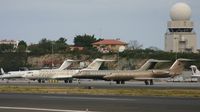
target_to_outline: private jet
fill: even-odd
[[[7,73],[4,72],[3,68],[1,68],[1,74],[3,75],[0,75],[0,79],[4,79],[2,80],[7,79],[13,79],[22,78],[26,78],[26,75],[29,74],[33,74],[38,73],[39,70],[32,70],[18,71],[11,71]],[[77,60],[66,59],[68,60],[65,60],[59,68],[55,69],[50,69],[52,70],[61,71],[69,67],[72,63],[73,62]]]
[[[57,80],[64,80],[65,83],[72,83],[73,79],[73,75],[74,75],[80,72],[85,71],[89,71],[98,70],[103,62],[109,61],[113,61],[114,60],[109,60],[99,59],[100,58],[96,59],[90,64],[89,64],[87,68],[80,69],[70,70],[58,70],[60,71],[56,70],[39,70],[36,72],[31,73],[27,73],[24,77],[28,79],[34,80],[38,80],[39,83],[44,82],[46,81],[44,80],[52,80],[50,79]]]
[[[107,80],[104,77],[111,74],[112,73],[116,73],[114,72],[118,73],[118,72],[120,73],[125,71],[123,70],[102,70],[90,71],[84,70],[86,71],[82,71],[78,73],[73,76],[74,78],[83,79],[88,79],[103,80]],[[150,70],[148,69],[153,69],[158,63],[165,62],[170,62],[167,60],[162,60],[150,59],[146,61],[139,69],[135,70],[130,70],[130,72],[141,71]],[[124,83],[123,81],[120,83]]]
[[[165,78],[174,77],[181,74],[184,68],[184,63],[182,62],[189,61],[193,61],[190,59],[184,59],[180,58],[179,60],[178,58],[168,70],[159,70],[159,69],[157,70],[155,69],[143,71],[124,71],[114,72],[109,75],[104,76],[105,79],[108,80],[112,81],[116,81],[117,84],[121,84],[120,83],[124,84],[126,82],[124,81],[135,80],[144,81],[146,85],[149,85],[149,81],[150,81],[150,85],[153,85],[153,80],[159,78]]]

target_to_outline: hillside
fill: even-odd
[[[16,53],[18,52],[2,53],[0,55],[0,67],[4,68],[5,71],[18,70],[20,66],[21,67],[27,67],[32,69],[36,69],[46,67],[52,67],[52,62],[53,60],[54,67],[59,67],[65,59],[73,59],[82,61],[86,62],[86,65],[96,58],[110,59],[117,60],[114,62],[104,63],[101,68],[102,69],[136,69],[140,67],[146,60],[152,58],[156,59],[160,59],[171,60],[171,63],[165,64],[164,65],[160,64],[158,67],[166,68],[170,66],[170,65],[175,59],[175,55],[174,53],[170,53],[159,51],[150,51],[152,52],[145,50],[136,50],[134,51],[126,51],[122,53],[119,54],[119,64],[118,61],[118,55],[117,53],[113,53],[105,54],[98,55],[94,53],[90,54],[84,53],[78,52],[80,53],[57,53],[55,54],[33,55],[26,53]],[[200,67],[200,56],[199,54],[187,53],[179,53],[177,54],[179,58],[186,58],[195,59],[195,61],[188,64],[187,64],[186,68],[190,69],[189,68],[189,64],[194,64]],[[74,66],[77,67],[79,66],[77,62]]]

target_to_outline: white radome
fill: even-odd
[[[192,12],[190,6],[188,4],[181,2],[180,3],[176,3],[176,4],[172,6],[170,13],[170,16],[172,20],[176,21],[185,20],[189,20],[191,17]]]

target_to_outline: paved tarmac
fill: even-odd
[[[71,84],[67,84],[62,81],[52,83],[48,82],[44,83],[39,83],[36,81],[13,80],[7,81],[3,80],[5,81],[0,81],[0,85],[16,85],[25,86],[29,85],[34,86],[47,86],[64,87],[82,87],[84,88],[90,86],[94,88],[107,88],[111,89],[120,88],[155,88],[159,89],[166,88],[183,88],[200,89],[200,83],[198,82],[169,82],[161,81],[163,82],[157,81],[159,82],[154,82],[154,85],[145,85],[143,81],[127,81],[126,84],[119,85],[114,82],[104,81],[99,81],[83,80],[79,82],[77,81],[75,81]]]
[[[61,95],[31,94],[0,94],[0,112],[85,112],[89,111],[108,112],[163,112],[199,112],[200,108],[200,99],[198,98],[183,98],[167,97],[169,98],[161,97],[141,97],[119,96],[99,96],[77,95]]]

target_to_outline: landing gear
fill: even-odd
[[[120,81],[118,80],[117,79],[116,84],[125,84],[125,81]]]
[[[68,83],[68,80],[64,80],[65,83]]]
[[[74,81],[71,79],[67,79],[69,80],[64,80],[65,83],[72,83]]]
[[[38,83],[41,83],[41,79],[38,79]]]
[[[45,83],[45,80],[42,80],[42,83]]]
[[[72,83],[74,81],[70,80],[69,79],[69,83]]]
[[[125,81],[121,81],[121,84],[125,84]]]
[[[143,81],[145,82],[145,85],[153,85],[154,84],[152,79],[151,79],[149,84],[148,80]]]
[[[154,84],[152,78],[150,81],[150,85],[153,85]]]
[[[116,81],[116,84],[120,84],[120,81]]]
[[[148,80],[143,81],[145,82],[145,85],[149,85],[149,84]]]
[[[45,83],[45,80],[38,79],[38,83]]]

